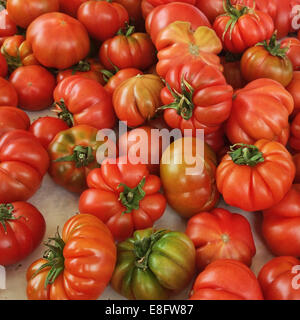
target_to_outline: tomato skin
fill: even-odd
[[[6,60],[3,56],[4,55],[0,55],[0,77],[4,77],[2,78],[6,77],[6,76],[8,72],[8,66]]]
[[[275,255],[280,256],[289,256],[300,257],[300,252],[299,248],[300,240],[299,234],[300,226],[300,185],[295,183],[282,200],[274,206],[264,211],[263,216],[262,233],[268,246]]]
[[[46,69],[41,66],[37,65],[26,66],[20,67],[13,72],[8,80],[13,84],[18,94],[19,106],[24,109],[34,111],[42,110],[48,107],[52,104],[53,100],[53,92],[56,85],[56,81],[54,76]]]
[[[296,38],[285,38],[281,43],[281,48],[284,48],[289,47],[289,49],[286,53],[287,56],[291,61],[293,65],[293,68],[295,71],[300,70],[300,40]]]
[[[114,37],[105,41],[101,46],[99,52],[99,56],[100,62],[104,65],[106,69],[110,70],[114,70],[114,66],[120,69],[130,68],[134,68],[144,70],[151,66],[156,60],[155,52],[155,48],[148,34],[144,33],[137,32],[132,34],[128,36],[124,35],[117,35]],[[122,55],[119,53],[122,52]]]
[[[294,181],[294,183],[298,184],[299,182],[300,184],[300,153],[298,153],[293,156],[293,160],[296,167],[296,175]]]
[[[292,80],[293,76],[293,67],[292,63],[288,57],[282,58],[278,56],[275,56],[268,52],[263,46],[259,45],[250,48],[245,51],[242,57],[241,62],[241,70],[243,78],[247,81],[250,82],[257,79],[264,78],[269,78],[274,80],[280,83],[285,87],[289,85]]]
[[[73,119],[72,124],[77,125],[87,125],[92,126],[98,129],[111,128],[114,126],[116,118],[113,109],[111,96],[106,91],[99,83],[93,80],[81,77],[82,76],[74,76],[68,77],[59,83],[56,87],[53,94],[56,104],[56,108],[58,112],[62,111],[59,103],[62,98],[67,109],[71,114]]]
[[[150,34],[152,40],[155,45],[158,33],[171,23],[177,21],[186,21],[191,23],[192,30],[196,30],[200,26],[204,26],[211,27],[210,23],[204,14],[197,8],[191,4],[178,2],[174,2],[163,5],[160,5],[150,12],[146,19],[146,23],[145,25],[147,33]]]
[[[168,204],[179,214],[185,218],[189,218],[198,213],[204,211],[208,211],[214,208],[218,201],[219,197],[215,182],[216,162],[216,157],[213,151],[205,143],[204,148],[204,157],[197,156],[197,165],[194,158],[194,164],[188,164],[187,161],[191,161],[189,154],[195,154],[196,142],[196,138],[188,137],[184,137],[171,144],[163,153],[160,166],[160,175],[163,187],[164,193],[167,199]],[[197,171],[192,174],[187,174],[187,169],[193,169]],[[180,156],[182,157],[181,164],[177,164]],[[170,153],[170,162],[168,162],[168,153]],[[183,146],[186,142],[187,147]],[[205,165],[202,169],[203,162]]]
[[[0,78],[0,106],[10,106],[17,107],[18,103],[18,95],[15,88],[14,87],[10,82],[5,79],[1,77]]]
[[[253,166],[236,164],[229,154],[225,155],[217,169],[216,176],[216,180],[218,189],[227,204],[236,207],[240,208],[246,211],[258,211],[267,209],[273,206],[284,198],[291,186],[295,176],[295,167],[291,155],[283,145],[277,142],[263,139],[256,142],[254,145],[262,155],[264,161]],[[239,181],[238,185],[235,181]],[[251,187],[255,184],[255,188]]]
[[[6,37],[15,35],[17,32],[17,27],[8,14],[7,10],[5,9],[0,11],[0,38],[4,40]]]
[[[41,117],[33,122],[28,130],[38,139],[45,149],[47,149],[49,145],[56,135],[58,133],[65,130],[69,129],[69,126],[62,120],[58,118],[50,117]]]
[[[27,28],[32,21],[41,15],[50,12],[55,12],[59,11],[59,0],[7,0],[7,10],[10,17],[17,25],[23,28]]]
[[[183,133],[185,129],[191,129],[194,136],[197,129],[204,129],[204,133],[208,134],[218,130],[223,122],[227,120],[230,114],[232,103],[233,88],[227,84],[222,72],[217,69],[200,61],[193,61],[182,65],[178,65],[170,68],[165,78],[171,89],[175,90],[181,94],[182,92],[182,79],[186,80],[193,89],[191,115],[189,119],[185,119],[181,111],[171,108],[164,109],[164,118],[167,124],[172,128],[179,128]],[[164,105],[168,105],[174,102],[175,100],[167,85],[161,92],[161,99]]]
[[[1,254],[0,261],[1,265],[6,266],[14,264],[22,260],[35,250],[42,240],[44,235],[46,226],[45,221],[41,213],[32,205],[26,202],[19,201],[11,203],[13,210],[12,217],[18,219],[14,220],[5,220],[6,232],[1,224],[0,228],[0,250]]]
[[[77,20],[65,14],[57,12],[53,12],[44,14],[33,21],[27,29],[26,38],[31,45],[35,57],[45,67],[61,69],[67,69],[86,57],[90,49],[90,41],[85,27]]]
[[[291,126],[291,135],[289,140],[289,144],[293,150],[298,151],[300,151],[300,115],[299,112],[293,120]]]
[[[263,300],[262,292],[259,283],[254,274],[245,264],[235,260],[226,259],[222,259],[213,262],[206,267],[204,271],[199,274],[194,284],[190,300]]]
[[[213,151],[217,154],[222,151],[225,146],[225,135],[223,126],[219,129],[209,134],[205,134],[204,137],[205,141]]]
[[[232,86],[234,90],[243,88],[246,84],[246,82],[242,75],[241,70],[241,65],[240,61],[226,61],[226,58],[221,58],[221,62],[224,68],[223,72],[226,80],[228,84]]]
[[[145,24],[144,23],[142,15],[141,6],[142,0],[114,0],[114,2],[121,4],[127,11],[129,15],[130,19],[131,22],[136,26],[140,27]]]
[[[114,75],[110,78],[104,87],[108,92],[112,95],[117,87],[126,80],[127,80],[138,75],[142,75],[144,73],[138,69],[134,68],[126,68],[120,70]]]
[[[287,87],[288,92],[292,95],[294,102],[294,110],[292,114],[292,117],[296,116],[296,114],[298,114],[300,110],[300,71],[295,71],[293,74],[293,78],[291,82]]]
[[[87,183],[90,188],[82,193],[79,202],[79,211],[95,215],[105,223],[112,233],[115,240],[122,241],[132,236],[135,230],[152,227],[154,222],[162,216],[166,207],[166,199],[159,191],[161,187],[160,179],[156,176],[150,175],[145,164],[132,164],[129,162],[126,164],[122,164],[120,159],[126,158],[118,158],[115,164],[111,164],[107,161],[103,161],[100,169],[91,170],[87,178]],[[120,195],[123,190],[118,186],[123,183],[132,189],[138,186],[143,178],[145,178],[145,184],[142,188],[146,193],[143,199],[139,203],[139,208],[131,210],[131,212],[125,213],[126,207],[120,199]]]
[[[91,215],[85,214],[79,214],[70,218],[63,227],[62,238],[65,244],[62,252],[64,259],[64,270],[55,280],[53,284],[49,284],[45,289],[44,285],[49,269],[45,268],[34,277],[34,273],[45,263],[46,259],[39,259],[31,264],[27,271],[27,295],[29,300],[96,300],[104,290],[108,284],[112,275],[116,261],[116,247],[110,232],[106,226],[97,218]]]
[[[58,133],[49,145],[48,150],[51,162],[50,161],[49,175],[53,178],[54,182],[72,192],[76,193],[80,193],[87,189],[86,177],[91,170],[100,166],[97,161],[96,154],[97,148],[105,142],[101,141],[97,141],[97,136],[98,130],[93,127],[85,125],[78,125]],[[71,161],[53,162],[56,160],[63,157],[72,155],[76,146],[90,147],[92,150],[93,159],[85,165],[76,168],[76,161]]]
[[[252,259],[256,252],[256,250],[252,234],[250,225],[246,218],[239,214],[235,214],[221,208],[217,208],[209,212],[203,212],[194,216],[188,221],[186,231],[187,236],[192,240],[196,248],[196,257],[197,269],[202,270],[213,261],[221,259],[233,259],[241,262],[250,267],[251,265]]]
[[[230,18],[229,14],[218,16],[214,22],[213,27],[219,37],[222,41],[225,50],[229,51],[233,53],[242,53],[246,49],[258,43],[267,39],[271,38],[274,30],[274,24],[272,18],[267,14],[263,12],[256,10],[256,11],[247,13],[238,18],[237,22],[234,26],[232,32],[230,27],[226,32],[226,26],[229,22],[231,18]]]
[[[251,82],[242,89],[236,91],[233,97],[233,102],[231,114],[225,126],[225,131],[228,138],[232,144],[240,143],[253,144],[260,139],[274,140],[286,145],[289,135],[289,123],[288,119],[294,108],[293,98],[289,93],[282,85],[275,81],[270,79],[259,79]],[[272,114],[272,119],[269,118]]]
[[[41,184],[42,178],[46,173],[49,166],[49,157],[46,151],[35,137],[29,132],[22,130],[14,130],[3,135],[0,139],[0,168],[3,170],[0,170],[0,203],[10,203],[16,201],[26,201],[37,191]]]
[[[108,39],[113,37],[118,31],[121,28],[125,27],[125,24],[129,22],[129,18],[128,13],[125,8],[121,5],[117,3],[112,3],[104,1],[85,1],[79,8],[77,13],[77,17],[80,22],[85,26],[90,36],[93,38],[103,42]]]
[[[263,291],[264,297],[267,300],[300,300],[300,295],[299,290],[293,289],[292,284],[296,274],[292,272],[293,266],[299,266],[300,262],[299,260],[293,257],[287,256],[282,256],[274,258],[265,264],[260,271],[258,278],[260,284]]]
[[[28,130],[30,125],[30,120],[27,114],[19,108],[7,106],[1,106],[0,109],[0,137],[4,134],[10,131],[17,129],[24,130]]]
[[[147,74],[145,75],[138,75],[122,82],[116,89],[113,94],[113,104],[117,117],[122,121],[127,121],[127,125],[130,127],[136,127],[144,123],[155,116],[156,111],[162,104],[160,97],[160,92],[164,85],[159,77],[151,74]]]
[[[185,288],[194,275],[195,265],[195,249],[192,242],[184,233],[165,230],[156,230],[163,235],[154,242],[148,258],[146,260],[145,266],[141,268],[134,262],[138,260],[134,250],[135,244],[143,239],[148,238],[156,231],[150,228],[136,231],[132,237],[123,242],[118,244],[118,257],[116,266],[111,283],[113,288],[128,299],[145,300],[162,300],[167,299],[172,291],[178,292]]]
[[[86,2],[88,0],[59,0],[60,4],[60,11],[69,15],[75,18],[77,17],[77,13],[78,9],[82,3]]]

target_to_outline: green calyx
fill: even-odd
[[[240,144],[236,144],[230,147],[230,152],[228,153],[232,159],[233,162],[238,165],[247,165],[251,167],[253,167],[260,163],[263,163],[264,161],[263,153],[255,146],[254,145]]]
[[[103,76],[104,81],[107,83],[111,77],[113,77],[120,69],[116,66],[111,63],[113,67],[114,70],[112,71],[104,69],[100,70],[100,71]]]
[[[82,146],[78,145],[73,149],[73,153],[70,155],[56,159],[54,162],[75,162],[76,168],[80,168],[88,166],[91,163],[95,160],[92,147],[88,146]]]
[[[73,127],[74,125],[74,121],[73,114],[70,112],[65,104],[64,99],[60,99],[60,101],[58,102],[54,102],[53,106],[58,106],[60,110],[55,110],[53,111],[57,113],[58,118],[62,119],[65,123],[66,122],[69,127]]]
[[[146,237],[140,240],[136,240],[134,243],[134,252],[136,257],[136,261],[135,263],[136,267],[141,268],[139,269],[146,270],[148,267],[148,263],[149,257],[152,251],[152,249],[154,245],[166,232],[166,230],[160,230],[151,234],[151,235],[152,236]]]
[[[1,52],[5,58],[8,66],[9,73],[11,73],[15,70],[23,65],[20,55],[19,50],[17,50],[17,57],[11,56],[8,54],[4,46],[2,46],[1,51]]]
[[[224,42],[225,35],[230,28],[230,41],[231,39],[233,30],[240,17],[241,17],[246,14],[251,13],[255,13],[253,8],[250,8],[246,6],[244,6],[239,9],[235,7],[232,5],[230,0],[223,0],[223,5],[225,13],[223,16],[228,16],[231,18],[230,19],[226,25],[222,38]]]
[[[181,93],[180,93],[174,89],[173,90],[167,82],[166,85],[168,89],[172,95],[175,101],[171,103],[161,107],[157,109],[159,110],[172,109],[175,109],[177,112],[183,119],[188,120],[192,117],[194,108],[193,100],[193,96],[194,90],[192,86],[183,78],[182,77],[181,84]]]
[[[0,11],[3,11],[1,10],[6,9],[7,1],[5,0],[0,0]]]
[[[48,248],[42,257],[48,261],[40,267],[33,275],[32,277],[34,277],[44,269],[50,267],[50,269],[46,278],[44,285],[46,289],[49,284],[53,284],[58,276],[59,276],[64,269],[64,260],[63,251],[65,244],[61,237],[60,236],[58,230],[57,231],[54,238],[50,238],[47,240],[49,241],[44,244]]]
[[[145,177],[144,177],[137,186],[133,189],[124,184],[123,183],[119,184],[118,188],[123,187],[123,191],[120,194],[119,199],[123,205],[126,209],[122,214],[124,214],[132,212],[132,210],[136,210],[139,209],[139,204],[141,200],[145,197],[145,192],[142,188],[144,187],[145,183]]]
[[[289,49],[289,46],[281,49],[280,44],[277,40],[277,31],[275,31],[275,32],[272,36],[269,41],[266,40],[262,42],[256,44],[256,46],[263,46],[272,56],[279,57],[283,59],[287,58],[286,57],[286,54]]]
[[[6,226],[6,222],[8,221],[17,220],[22,217],[14,217],[13,214],[14,210],[14,206],[11,204],[0,204],[0,222],[4,229],[5,233],[7,232]]]
[[[135,30],[135,26],[131,25],[130,25],[127,23],[126,23],[124,28],[120,28],[117,33],[116,35],[123,35],[127,37],[131,36],[133,34]]]
[[[91,66],[89,62],[85,60],[81,60],[80,62],[72,67],[72,75],[76,74],[76,72],[87,72],[91,70]]]

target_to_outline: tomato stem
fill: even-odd
[[[57,113],[58,118],[62,119],[65,123],[66,122],[69,127],[75,126],[74,125],[74,118],[72,113],[70,112],[65,104],[64,99],[60,99],[60,101],[58,102],[54,102],[54,106],[58,107],[59,110],[52,110]]]
[[[126,21],[125,26],[125,27],[119,29],[117,33],[117,35],[125,35],[123,36],[128,37],[130,36],[134,33],[135,29],[135,26],[131,25],[129,25]]]
[[[133,212],[131,211],[139,209],[139,205],[140,201],[144,198],[146,193],[145,192],[142,188],[144,187],[145,183],[145,177],[143,177],[139,184],[134,188],[133,189],[122,183],[118,184],[118,188],[123,187],[123,191],[120,194],[119,199],[123,205],[126,209],[122,214]]]
[[[80,62],[72,67],[72,75],[76,74],[76,72],[87,72],[91,70],[91,66],[89,62],[85,60],[81,60]]]
[[[19,49],[17,49],[17,56],[15,57],[8,54],[4,46],[1,47],[1,52],[5,58],[8,66],[9,73],[11,73],[15,70],[23,65],[20,55]]]
[[[0,222],[4,229],[5,233],[7,232],[6,223],[6,221],[13,220],[17,220],[21,218],[21,216],[17,217],[14,217],[13,214],[14,210],[14,206],[11,204],[0,204]]]
[[[247,165],[253,167],[260,163],[264,162],[264,159],[263,154],[256,146],[252,145],[243,144],[239,143],[241,144],[236,144],[230,147],[230,150],[229,154],[231,157],[234,163],[238,165]]]
[[[95,158],[93,154],[93,150],[91,146],[84,146],[78,145],[73,149],[73,153],[70,155],[56,159],[54,162],[75,162],[76,166],[76,168],[80,168],[88,166],[89,164],[95,160]]]
[[[256,44],[256,46],[263,46],[272,56],[279,57],[283,59],[287,58],[286,57],[286,54],[289,49],[289,46],[284,48],[281,48],[281,46],[279,42],[277,40],[277,29],[272,36],[269,41],[267,40],[264,41]]]

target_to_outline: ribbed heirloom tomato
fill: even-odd
[[[233,90],[231,86],[227,85],[226,81],[221,71],[210,65],[208,65],[198,60],[186,63],[182,65],[180,64],[170,68],[165,78],[166,84],[165,88],[161,92],[161,98],[164,105],[161,109],[164,109],[164,118],[167,124],[172,128],[178,128],[183,131],[190,128],[195,136],[196,129],[204,129],[205,133],[210,133],[218,130],[224,121],[228,119],[231,110]]]
[[[289,117],[292,113],[294,108],[294,102],[292,97],[286,89],[279,83],[273,80],[262,78],[251,82],[243,88],[235,92],[233,99],[232,110],[229,118],[225,126],[226,135],[232,144],[241,143],[252,144],[261,139],[275,140],[285,145],[287,143],[289,135]]]
[[[254,273],[244,264],[236,260],[224,259],[215,261],[207,266],[204,271],[199,274],[194,284],[190,299],[193,300],[263,300],[263,295],[258,281]]]
[[[6,204],[0,204],[0,264],[6,266],[17,263],[25,258],[36,249],[36,248],[41,242],[45,232],[46,226],[45,221],[41,213],[32,205],[26,202],[19,201]]]
[[[10,131],[18,129],[23,130],[28,130],[30,125],[30,120],[27,114],[19,108],[7,106],[1,106],[0,109],[0,137],[4,134]]]
[[[116,262],[116,248],[110,232],[106,226],[97,218],[91,215],[85,214],[79,214],[70,218],[65,224],[62,231],[62,237],[57,233],[54,238],[50,238],[46,245],[48,248],[42,258],[37,260],[30,265],[27,271],[27,295],[29,300],[96,300],[104,290],[110,281]]]
[[[254,145],[238,144],[231,147],[229,153],[225,155],[217,169],[216,176],[217,186],[225,201],[229,205],[240,208],[246,211],[258,211],[267,209],[273,206],[283,199],[291,187],[295,176],[295,166],[291,155],[283,145],[277,142],[263,139],[258,141]]]
[[[297,276],[299,269],[300,261],[294,257],[286,256],[280,256],[282,257],[277,257],[271,260],[264,265],[260,271],[258,278],[260,284],[263,291],[264,297],[267,300],[300,300],[300,292],[298,288],[293,288],[293,284],[296,284],[298,287],[299,276]],[[295,270],[293,273],[293,269]]]
[[[237,260],[251,267],[252,258],[255,254],[256,250],[250,225],[246,218],[239,214],[235,214],[221,208],[217,208],[209,212],[202,212],[192,217],[187,224],[186,233],[193,242],[196,248],[196,261],[198,269],[201,270],[215,260],[224,259],[232,259]]]
[[[166,207],[166,199],[159,191],[161,187],[160,179],[154,175],[150,175],[145,164],[131,164],[128,158],[125,157],[116,159],[116,164],[110,164],[108,160],[102,162],[100,169],[96,169],[90,172],[87,178],[87,183],[90,189],[86,190],[81,196],[79,202],[79,208],[80,212],[90,213],[101,219],[108,227],[116,240],[122,241],[130,237],[135,230],[152,227],[154,222],[162,216]]]
[[[38,140],[29,132],[21,130],[14,130],[3,135],[0,139],[0,203],[10,203],[16,201],[26,201],[37,191],[41,184],[43,178],[49,166],[49,157],[46,150],[42,146]]]
[[[155,230],[151,228],[148,229],[135,231],[134,236],[117,245],[118,255],[116,267],[111,282],[113,288],[128,299],[145,300],[164,300],[168,298],[171,293],[177,293],[186,287],[193,277],[195,268],[195,249],[193,243],[184,233],[166,230]]]

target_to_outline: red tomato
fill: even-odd
[[[294,70],[300,70],[300,40],[296,38],[285,38],[281,43],[281,48],[288,48],[287,52],[286,50],[286,55],[291,61],[293,65]]]
[[[292,114],[293,118],[300,110],[300,71],[295,71],[293,74],[293,78],[291,82],[287,87],[288,92],[292,95],[294,102],[294,110]]]
[[[66,122],[58,118],[50,117],[41,117],[33,122],[28,130],[38,139],[45,149],[47,149],[49,145],[52,141],[56,135],[58,133],[64,130],[70,129]],[[1,107],[0,110],[1,112]]]
[[[155,62],[156,58],[155,53],[155,49],[148,34],[144,33],[132,33],[135,31],[129,27],[128,31],[124,34],[119,34],[112,38],[105,41],[101,46],[99,52],[99,58],[102,64],[109,70],[114,70],[116,66],[118,69],[133,68],[144,70],[148,68]]]
[[[215,153],[218,153],[224,148],[225,144],[225,135],[223,126],[218,129],[218,130],[211,133],[207,134],[204,135],[205,142],[210,146]]]
[[[22,260],[35,250],[42,240],[44,235],[46,226],[45,221],[41,213],[32,205],[26,202],[20,202],[13,202],[9,204],[0,204],[0,260],[1,265],[6,266],[14,264]]]
[[[299,284],[297,282],[300,262],[299,260],[293,257],[285,256],[274,258],[264,265],[259,273],[258,278],[260,284],[263,291],[264,297],[267,300],[300,300],[300,293],[299,289],[293,288],[293,283]],[[295,271],[293,273],[293,267],[296,267]]]
[[[143,74],[143,72],[138,69],[134,68],[124,68],[126,69],[122,69],[116,72],[116,74],[111,74],[108,80],[106,85],[104,87],[111,95],[119,85],[130,78]]]
[[[294,183],[298,184],[299,182],[300,184],[300,153],[298,153],[293,156],[294,163],[296,167],[296,175],[294,181]]]
[[[6,77],[7,73],[8,73],[8,66],[6,60],[3,55],[0,55],[0,77]]]
[[[161,98],[164,105],[161,109],[165,109],[164,114],[164,118],[167,124],[172,128],[178,128],[183,131],[190,128],[195,136],[195,129],[204,129],[205,134],[213,132],[218,130],[224,121],[226,121],[230,114],[232,103],[232,97],[233,91],[231,86],[227,85],[226,81],[222,73],[217,69],[198,60],[187,63],[183,65],[178,65],[170,68],[165,78],[167,85],[161,92]]]
[[[60,11],[61,11],[69,15],[74,17],[75,18],[77,17],[77,13],[78,9],[82,3],[86,2],[88,0],[59,0],[60,4]]]
[[[289,116],[292,112],[294,108],[293,98],[285,88],[279,83],[270,79],[258,79],[250,83],[245,87],[235,92],[233,98],[233,102],[231,114],[226,124],[225,130],[228,138],[232,144],[241,143],[252,144],[261,139],[275,140],[285,145],[287,143],[289,135]]]
[[[18,103],[18,96],[17,92],[15,88],[10,82],[5,79],[1,77],[0,78],[0,106],[10,106],[17,107]]]
[[[234,214],[224,209],[218,208],[208,212],[202,212],[192,217],[188,222],[186,230],[186,234],[193,242],[196,248],[196,261],[198,269],[201,270],[215,260],[224,259],[232,259],[237,260],[249,266],[251,266],[252,259],[256,252],[256,250],[252,234],[250,225],[246,218],[239,214]]]
[[[4,40],[6,37],[15,35],[17,32],[17,27],[15,23],[13,22],[6,9],[0,11],[0,38]]]
[[[105,223],[111,231],[115,239],[119,241],[125,240],[131,236],[135,230],[144,229],[152,227],[154,222],[162,216],[166,207],[166,199],[159,191],[161,187],[160,179],[156,176],[149,174],[146,165],[140,164],[122,163],[127,158],[118,158],[116,164],[111,164],[106,160],[102,162],[101,169],[96,169],[90,172],[87,178],[87,182],[90,189],[86,190],[81,196],[79,202],[79,211],[89,213],[95,215]]]
[[[33,135],[27,131],[19,130],[14,130],[3,135],[0,139],[0,203],[9,203],[15,201],[26,201],[37,191],[41,184],[43,176],[45,175],[49,166],[49,157],[47,152]]]
[[[268,246],[275,255],[280,256],[288,255],[289,256],[300,257],[300,188],[300,184],[294,184],[284,198],[279,203],[263,212],[263,217],[262,232],[265,240]]]
[[[262,292],[258,280],[252,271],[244,264],[236,260],[222,259],[209,264],[204,271],[199,274],[194,284],[190,299],[193,300],[263,300]]]
[[[84,78],[80,76],[71,76],[60,82],[54,90],[54,98],[56,105],[56,111],[59,117],[65,121],[66,121],[69,126],[84,124],[92,126],[98,129],[111,128],[115,125],[115,117],[110,94],[97,82],[93,80]]]
[[[27,29],[26,38],[29,42],[31,44],[34,55],[41,64],[47,67],[61,69],[65,69],[70,67],[86,57],[90,49],[90,41],[85,27],[77,20],[65,14],[57,12],[53,12],[44,14],[33,21]]]
[[[292,149],[296,151],[300,151],[300,113],[298,113],[292,122],[291,127],[291,135],[289,140],[289,144],[292,148]]]
[[[26,66],[20,67],[13,72],[8,80],[13,84],[18,94],[19,102],[19,106],[27,110],[35,111],[44,109],[48,107],[52,104],[53,100],[53,92],[56,85],[56,81],[54,76],[46,69],[41,66],[37,65]]]
[[[88,32],[91,37],[100,41],[104,41],[108,39],[113,37],[120,29],[125,27],[126,23],[129,23],[129,17],[128,13],[124,7],[118,3],[107,1],[85,1],[79,8],[77,13],[77,17],[80,22],[85,26]]]
[[[240,60],[235,61],[235,60],[232,61],[227,59],[226,57],[221,57],[221,62],[224,68],[223,72],[227,83],[233,87],[233,89],[239,89],[243,88],[246,84],[246,82],[242,75],[241,71],[241,67]]]
[[[32,21],[41,15],[50,12],[54,12],[59,11],[59,0],[7,0],[7,5],[6,5],[8,13],[11,19],[19,26],[23,28],[27,28]]]
[[[84,214],[77,214],[68,220],[63,227],[62,237],[57,233],[54,238],[50,238],[47,244],[47,250],[42,258],[37,260],[30,265],[27,271],[27,295],[29,300],[97,300],[110,281],[116,262],[116,248],[111,234],[107,227],[98,219],[92,215]]]
[[[230,0],[226,0],[226,14],[217,17],[214,23],[213,27],[219,37],[222,41],[225,49],[233,53],[241,53],[246,49],[260,42],[271,38],[274,31],[274,24],[272,18],[266,13],[246,7],[241,8],[231,6]]]
[[[7,106],[1,106],[0,109],[0,137],[4,134],[10,131],[17,129],[24,130],[28,130],[30,125],[30,120],[27,114],[19,108]]]
[[[144,27],[144,21],[142,16],[141,5],[142,0],[114,0],[114,2],[118,3],[124,6],[124,7],[127,11],[129,15],[131,23],[139,28],[142,27]]]
[[[222,160],[217,169],[216,176],[217,186],[225,201],[229,205],[240,208],[246,211],[256,211],[265,210],[273,206],[282,200],[292,185],[295,175],[295,166],[291,155],[283,145],[277,142],[263,139],[258,141],[253,145],[237,144],[231,147],[230,151]]]
[[[125,133],[121,136],[118,143],[120,156],[124,156],[128,154],[129,157],[134,158],[137,156],[142,158],[141,163],[147,164],[147,168],[151,174],[159,175],[160,167],[159,163],[162,155],[162,137],[155,137],[158,139],[155,141],[154,128],[150,126],[142,126]],[[157,134],[161,131],[156,130]],[[137,150],[141,150],[142,151],[137,153]],[[145,143],[147,140],[147,144]]]
[[[150,34],[153,43],[156,43],[156,40],[158,33],[171,23],[177,21],[185,21],[191,23],[191,28],[194,32],[199,26],[204,26],[211,27],[210,23],[206,17],[199,9],[192,5],[187,3],[175,2],[167,4],[156,7],[147,17],[146,22],[146,30],[148,34]]]

